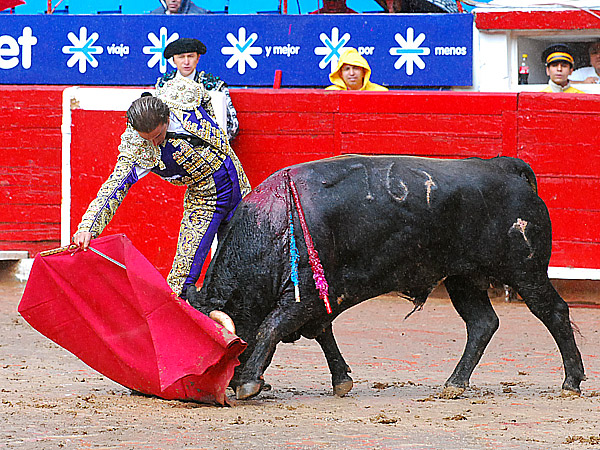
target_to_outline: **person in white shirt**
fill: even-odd
[[[598,41],[591,43],[588,49],[590,62],[590,66],[580,68],[574,71],[572,75],[569,78],[571,82],[575,84],[579,83],[588,84],[596,84],[600,83],[600,39]]]

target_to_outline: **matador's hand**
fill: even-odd
[[[85,231],[80,231],[76,233],[75,233],[73,237],[73,243],[79,247],[80,249],[84,250],[84,251],[88,249],[90,242],[92,238],[92,233]]]

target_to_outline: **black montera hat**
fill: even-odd
[[[546,48],[542,54],[542,61],[546,66],[555,62],[563,61],[571,64],[571,66],[574,66],[574,60],[571,49],[565,44],[553,44]]]
[[[194,52],[202,55],[206,53],[206,46],[200,41],[196,39],[190,38],[180,38],[170,43],[165,47],[164,54],[165,59],[169,59],[175,55],[185,53],[190,53]]]

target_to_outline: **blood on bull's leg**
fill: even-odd
[[[445,279],[445,286],[450,296],[453,305],[458,313],[465,322],[467,331],[467,342],[462,356],[453,373],[446,382],[442,396],[446,398],[456,398],[468,387],[470,378],[474,369],[480,360],[488,344],[499,325],[499,320],[492,307],[487,291],[483,290],[466,277],[454,276]]]
[[[568,305],[556,291],[545,273],[540,273],[533,281],[530,279],[514,286],[521,296],[530,310],[548,329],[556,343],[562,356],[565,374],[565,379],[562,386],[565,394],[580,394],[580,382],[585,380],[584,366],[575,340],[572,326],[570,321]]]
[[[327,360],[328,365],[332,376],[332,382],[334,394],[341,397],[348,393],[353,388],[353,379],[347,374],[352,371],[345,361],[339,349],[332,330],[331,323],[323,332],[315,338],[321,347]]]

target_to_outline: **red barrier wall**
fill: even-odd
[[[0,250],[27,250],[32,255],[39,251],[57,246],[60,240],[61,164],[61,145],[62,87],[36,87],[0,86]]]
[[[531,93],[507,94],[438,92],[344,93],[314,90],[232,90],[232,97],[239,114],[241,133],[233,143],[254,187],[273,171],[291,164],[347,153],[385,154],[390,153],[443,157],[492,156],[501,155],[522,157],[537,172],[541,195],[548,204],[554,227],[554,250],[551,265],[562,267],[600,268],[600,202],[598,178],[600,159],[595,149],[599,131],[598,122],[600,99],[591,95],[565,96]],[[183,194],[182,190],[150,174],[134,186],[105,233],[125,232],[139,249],[166,275],[175,249]],[[123,112],[76,110],[72,110],[72,204],[71,225],[72,231],[102,182],[112,170],[121,133],[124,128]],[[56,227],[47,229],[46,240],[58,241],[58,232]],[[31,251],[38,249],[24,246]]]
[[[540,93],[523,93],[519,95],[518,120],[518,142],[517,155],[531,165],[538,178],[539,192],[549,208],[553,226],[553,253],[551,263],[555,266],[571,267],[600,268],[600,155],[598,151],[600,140],[600,97],[592,95],[547,95]]]

